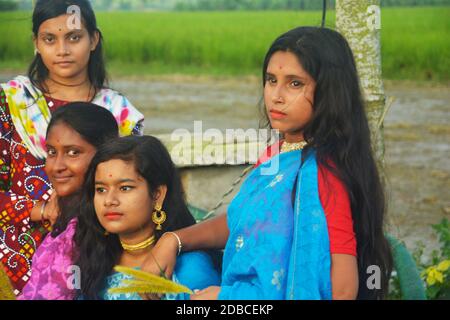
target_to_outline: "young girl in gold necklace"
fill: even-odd
[[[88,0],[38,0],[34,9],[32,21],[33,41],[35,48],[35,55],[30,65],[27,76],[19,76],[8,82],[0,85],[0,243],[0,259],[15,288],[15,293],[19,294],[29,278],[32,256],[47,232],[50,225],[55,222],[59,213],[57,195],[53,190],[44,169],[46,155],[45,142],[46,130],[53,112],[61,106],[74,101],[92,102],[105,108],[113,114],[118,124],[121,135],[142,134],[143,116],[123,95],[107,87],[106,71],[103,56],[103,44],[102,35],[97,26],[95,15]],[[77,6],[81,16],[73,15],[69,6]]]

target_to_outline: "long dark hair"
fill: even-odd
[[[326,28],[310,27],[299,27],[285,33],[275,40],[266,54],[262,73],[264,87],[268,64],[273,54],[279,51],[290,52],[296,55],[301,65],[316,82],[312,119],[306,126],[303,133],[305,138],[309,143],[302,156],[302,161],[315,150],[318,163],[332,172],[344,183],[350,198],[353,222],[357,243],[357,255],[359,275],[358,299],[381,299],[387,294],[389,280],[392,269],[392,258],[390,248],[383,232],[384,217],[386,211],[385,196],[371,148],[370,133],[356,67],[352,52],[345,38],[337,32]],[[366,282],[368,277],[367,268],[371,265],[379,266],[382,273],[382,287],[378,290],[369,290]],[[263,111],[266,123],[270,123],[265,107]]]
[[[98,149],[101,145],[107,141],[118,137],[119,133],[117,122],[111,112],[104,108],[91,103],[81,102],[73,102],[59,108],[53,113],[47,129],[47,138],[50,131],[56,124],[63,123],[69,126],[73,129],[86,141],[93,146]],[[81,194],[77,192],[68,196],[59,198],[59,208],[61,213],[53,227],[52,236],[55,237],[65,230],[69,221],[79,215],[79,209]]]
[[[95,50],[91,52],[88,67],[88,73],[89,79],[96,92],[103,88],[107,85],[107,78],[103,53],[103,39],[102,34],[98,28],[95,15],[89,0],[38,0],[34,9],[32,20],[33,24],[32,29],[34,36],[38,38],[38,33],[40,25],[47,20],[63,15],[67,14],[67,10],[69,6],[74,5],[79,6],[81,13],[81,20],[92,38],[97,31],[99,35],[99,41]],[[44,82],[48,76],[48,70],[43,61],[40,54],[37,53],[30,65],[28,71],[28,76],[33,84],[43,92],[47,93],[48,89],[45,87]]]
[[[105,230],[98,221],[94,206],[95,176],[96,169],[99,164],[114,159],[118,159],[133,163],[136,170],[147,182],[149,190],[149,196],[153,198],[157,188],[163,185],[167,185],[167,192],[163,205],[163,209],[167,214],[167,219],[162,226],[162,231],[154,230],[158,240],[164,232],[172,231],[195,224],[195,220],[186,205],[184,192],[178,172],[167,150],[157,138],[150,136],[130,136],[110,141],[101,147],[93,159],[87,173],[83,190],[81,211],[75,237],[75,241],[79,249],[79,256],[76,264],[80,267],[82,273],[80,294],[86,299],[102,299],[99,295],[105,284],[106,277],[111,274],[113,268],[119,261],[123,250],[120,244],[118,235],[112,234],[105,236]]]

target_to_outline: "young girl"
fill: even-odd
[[[263,71],[265,113],[271,128],[281,131],[282,140],[270,149],[246,180],[227,210],[227,214],[176,232],[185,251],[202,248],[225,248],[221,286],[208,288],[191,297],[198,299],[380,299],[387,293],[391,266],[391,255],[383,230],[385,203],[380,180],[370,146],[370,134],[353,55],[346,40],[337,32],[326,28],[300,27],[283,34],[275,40],[265,57]],[[153,252],[163,269],[170,273],[176,257],[177,241],[168,235],[161,238]],[[368,266],[378,266],[381,287],[367,286],[367,279],[372,273]],[[142,269],[152,272],[157,271],[154,261],[148,260]],[[275,174],[267,174],[267,168],[280,167]]]
[[[107,143],[99,149],[90,166],[87,174],[83,193],[81,214],[75,237],[80,254],[76,263],[80,268],[82,276],[81,281],[80,297],[84,299],[141,299],[138,294],[117,295],[107,293],[109,288],[117,287],[126,276],[120,273],[114,273],[113,269],[116,264],[139,269],[146,259],[152,259],[151,249],[156,241],[164,234],[177,238],[171,231],[192,225],[196,222],[186,206],[180,179],[168,152],[158,139],[148,136],[142,137],[126,137]],[[173,279],[193,289],[202,289],[212,285],[218,285],[220,281],[218,273],[214,270],[210,256],[203,252],[194,252],[180,255],[175,268]],[[187,298],[183,295],[176,298]]]
[[[96,18],[88,0],[37,0],[33,15],[33,34],[35,49],[35,56],[29,68],[28,77],[20,76],[0,86],[0,227],[5,236],[0,238],[0,260],[4,265],[18,294],[30,276],[31,257],[48,230],[41,223],[41,210],[55,222],[57,214],[53,207],[43,205],[50,199],[51,187],[44,170],[45,148],[45,136],[48,123],[55,110],[71,101],[89,101],[104,107],[113,114],[118,124],[121,136],[133,133],[142,134],[143,115],[135,109],[127,99],[116,91],[107,88],[106,74],[103,56],[102,35],[96,24]],[[81,16],[67,14],[68,8],[73,5],[78,6]]]
[[[68,287],[70,273],[68,269],[76,257],[77,251],[73,243],[73,237],[80,209],[81,189],[88,166],[101,144],[118,137],[118,126],[112,114],[104,108],[90,103],[77,102],[68,104],[55,111],[47,129],[46,146],[48,155],[45,165],[45,170],[54,188],[53,195],[58,195],[46,205],[54,205],[56,210],[60,213],[53,225],[53,231],[47,235],[33,257],[33,265],[30,279],[25,286],[19,299],[34,300],[38,299],[53,300],[66,300],[73,299],[76,291]],[[44,211],[43,220],[47,218]]]

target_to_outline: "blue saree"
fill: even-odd
[[[310,154],[300,169],[301,150],[283,153],[275,156],[255,169],[242,185],[241,189],[228,208],[227,221],[230,233],[225,249],[223,263],[222,282],[219,299],[226,300],[250,299],[261,300],[271,299],[275,300],[294,299],[331,299],[331,262],[327,224],[324,211],[320,202],[317,177],[318,168],[314,153]],[[265,175],[263,170],[273,167],[278,161],[279,169],[275,174]]]

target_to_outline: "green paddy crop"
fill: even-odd
[[[302,12],[261,11],[255,12],[97,12],[99,26],[104,36],[106,57],[112,72],[124,75],[183,73],[192,74],[259,75],[260,69],[265,52],[276,36],[296,26],[303,25],[320,25],[321,12]],[[387,8],[382,10],[382,58],[384,77],[390,79],[431,80],[449,81],[450,57],[450,7],[425,7],[423,8]],[[0,14],[0,29],[2,33],[0,40],[0,71],[9,68],[24,68],[30,61],[33,54],[30,12],[9,12]],[[334,27],[334,12],[330,11],[327,23],[329,27]]]

